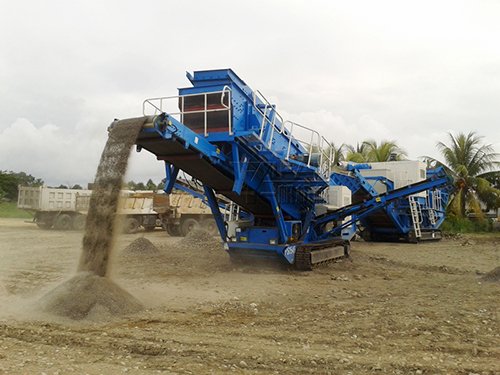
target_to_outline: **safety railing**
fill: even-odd
[[[440,211],[444,210],[443,209],[442,202],[442,198],[441,191],[439,190],[435,190],[430,192],[430,196],[432,196],[428,198],[432,199],[432,206],[435,210]]]
[[[285,134],[288,138],[288,145],[285,160],[295,160],[301,156],[292,154],[292,145],[294,141],[300,143],[308,155],[307,160],[304,160],[308,167],[312,166],[318,168],[319,173],[323,174],[323,177],[329,179],[333,168],[333,146],[322,136],[316,131],[312,129],[290,121],[286,121],[283,126],[289,131],[289,134]],[[297,134],[297,129],[300,129],[305,136],[305,138],[300,139],[295,137],[294,134]]]
[[[319,173],[328,180],[331,174],[333,166],[333,147],[327,140],[316,131],[312,129],[290,121],[284,121],[275,108],[259,91],[255,91],[253,97],[253,106],[262,116],[259,138],[266,146],[270,151],[272,147],[273,138],[276,133],[282,134],[285,138],[288,138],[288,145],[285,157],[285,160],[297,160],[305,163],[309,167],[313,166],[317,168]],[[307,156],[307,160],[303,159],[305,154],[297,155],[293,154],[292,145],[295,143],[299,143],[305,148]],[[294,136],[294,130],[298,130],[304,132],[309,140],[305,141]],[[264,135],[267,134],[268,141],[264,142]],[[268,126],[270,131],[266,131]]]
[[[253,105],[256,110],[262,115],[262,119],[259,139],[262,141],[267,126],[271,127],[271,131],[267,148],[269,149],[271,148],[271,144],[275,131],[281,134],[284,130],[283,119],[276,110],[275,106],[270,103],[263,95],[260,91],[256,90],[253,95]],[[259,99],[263,104],[258,103]]]
[[[231,101],[231,89],[226,85],[222,91],[211,92],[152,98],[146,99],[143,103],[143,116],[155,115],[166,113],[187,126],[190,127],[186,122],[192,122],[192,127],[200,128],[199,120],[201,115],[202,125],[201,127],[205,136],[208,136],[210,130],[214,130],[221,131],[220,121],[212,120],[213,114],[227,112],[227,122],[224,118],[225,125],[221,127],[231,135],[233,134],[232,124]],[[150,112],[153,108],[153,113]]]
[[[437,218],[436,211],[434,209],[430,208],[428,208],[428,213],[429,221],[434,227],[437,223]]]
[[[432,225],[436,225],[438,218],[436,211],[437,212],[443,212],[442,198],[440,190],[429,191],[426,202],[428,209],[429,220]]]

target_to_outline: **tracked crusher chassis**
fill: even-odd
[[[255,267],[271,265],[281,265],[288,269],[293,269],[301,271],[307,271],[346,259],[350,258],[350,241],[346,240],[335,240],[322,245],[316,244],[302,244],[298,246],[295,253],[294,262],[291,264],[282,257],[276,255],[272,257],[264,252],[260,252],[255,250],[243,253],[239,252],[229,251],[231,261],[236,265],[250,265]]]
[[[355,222],[376,212],[391,202],[417,192],[447,183],[446,179],[433,179],[350,205],[334,205],[324,196],[328,189],[333,189],[331,144],[312,129],[283,120],[276,110],[258,91],[253,91],[230,69],[196,72],[188,77],[193,87],[179,89],[179,96],[149,99],[143,103],[143,113],[147,120],[136,141],[138,151],[147,150],[165,163],[166,176],[164,192],[171,193],[180,170],[203,184],[205,198],[214,216],[225,249],[233,260],[244,262],[260,259],[278,260],[304,271],[349,256],[351,238],[355,235]],[[235,204],[226,210],[220,208],[219,195]],[[298,135],[304,136],[307,141],[299,140]],[[167,102],[174,102],[170,108]]]
[[[350,241],[346,240],[337,242],[336,246],[332,246],[325,248],[318,245],[302,245],[298,247],[295,256],[295,266],[297,270],[307,271],[317,267],[324,266],[333,262],[350,257]]]

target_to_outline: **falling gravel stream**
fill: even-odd
[[[141,117],[116,122],[110,131],[108,140],[103,151],[97,171],[92,194],[90,200],[81,256],[79,262],[76,275],[69,280],[59,285],[40,299],[39,303],[44,311],[74,319],[83,319],[96,307],[113,315],[125,314],[138,311],[143,307],[137,299],[117,285],[107,277],[112,248],[115,225],[115,220],[123,177],[126,171],[131,148],[147,118]]]

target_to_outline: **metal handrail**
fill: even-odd
[[[221,105],[226,108],[227,108],[228,112],[228,113],[229,135],[233,135],[232,124],[231,102],[231,89],[229,86],[225,85],[223,88],[221,98]],[[228,96],[228,105],[227,107],[224,103],[224,98],[227,92]]]
[[[332,157],[333,149],[331,143],[327,141],[324,137],[320,135],[318,131],[312,129],[297,123],[292,122],[287,120],[284,124],[284,128],[287,128],[285,124],[290,124],[290,135],[286,135],[289,139],[289,141],[285,160],[289,160],[291,155],[290,155],[292,140],[294,140],[302,144],[309,154],[309,158],[307,166],[310,167],[314,147],[317,147],[320,157],[318,169],[328,180],[330,176],[332,165]],[[293,131],[294,127],[299,127],[311,133],[310,141],[308,142],[299,140],[293,136]],[[330,151],[328,155],[325,149]],[[315,137],[317,140],[315,143]],[[326,167],[324,166],[326,161]]]
[[[434,191],[430,191],[427,196],[426,201],[428,211],[429,219],[432,225],[436,225],[437,221],[437,217],[436,212],[442,212],[442,207],[441,192],[440,190],[436,190]]]
[[[313,150],[312,149],[314,144],[314,135],[317,135],[318,142],[316,144],[319,146],[320,141],[322,137],[321,136],[318,132],[314,130],[299,124],[287,120],[284,124],[289,123],[290,125],[290,131],[289,142],[287,152],[286,160],[288,160],[291,147],[291,143],[292,139],[299,141],[301,143],[309,146],[309,153],[311,154]],[[300,141],[296,139],[293,135],[293,131],[294,127],[298,127],[308,131],[312,134],[311,135],[310,142]]]
[[[327,139],[322,136],[322,147],[321,151],[323,155],[325,155],[327,165],[327,169],[322,169],[325,174],[326,172],[326,176],[328,180],[329,181],[332,171],[334,159],[333,156],[333,146]],[[326,143],[326,149],[330,151],[328,156],[324,150],[324,143]]]
[[[436,190],[432,192],[433,200],[433,208],[435,208],[437,210],[442,211],[442,199],[441,192],[440,190]]]
[[[257,90],[253,94],[253,106],[262,116],[262,120],[259,138],[261,142],[264,134],[265,125],[268,124],[271,126],[271,131],[267,148],[271,149],[272,142],[275,131],[288,137],[289,143],[285,160],[289,160],[292,140],[294,140],[309,148],[309,153],[311,156],[314,145],[317,145],[320,153],[319,169],[325,178],[329,179],[331,170],[331,162],[332,156],[331,144],[322,136],[316,131],[312,129],[290,121],[284,121],[275,108],[264,96],[261,92]],[[299,140],[293,136],[293,127],[296,126],[311,132],[311,139],[309,143]],[[330,155],[326,155],[324,148],[323,149],[325,142],[330,150]],[[258,107],[257,100],[258,97],[264,106],[264,110]],[[282,127],[278,127],[276,121],[279,119]],[[327,168],[324,168],[324,159],[326,159],[327,164]],[[310,168],[311,158],[310,156],[307,165]],[[317,143],[314,143],[315,135],[317,139]],[[286,124],[290,124],[290,128],[289,130]]]
[[[223,90],[221,91],[191,94],[162,97],[151,98],[143,101],[143,115],[147,116],[147,107],[150,106],[154,108],[153,116],[164,112],[164,103],[173,99],[181,100],[181,110],[178,112],[169,112],[169,116],[178,116],[178,120],[182,123],[184,122],[184,114],[187,113],[191,114],[200,113],[204,113],[204,135],[208,137],[208,113],[226,111],[228,112],[228,131],[231,136],[233,133],[232,125],[231,102],[231,90],[229,86],[224,86]],[[186,97],[199,96],[204,94],[204,108],[200,110],[185,111],[184,105]],[[221,106],[224,108],[216,108],[208,109],[208,95],[218,94],[219,92],[221,95]],[[228,95],[228,105],[224,104],[225,95]]]
[[[259,139],[262,140],[265,124],[268,123],[272,127],[270,141],[268,147],[269,150],[271,144],[275,129],[281,134],[284,130],[283,119],[276,110],[274,106],[267,100],[261,92],[257,90],[253,94],[253,107],[263,116],[261,127]],[[265,105],[264,112],[260,108],[259,109],[256,100],[258,97]],[[276,126],[276,121],[278,117],[282,125],[281,129]],[[274,114],[272,121],[268,118],[271,116],[271,113],[275,113]],[[269,108],[269,116],[267,112]]]
[[[319,155],[318,171],[322,174],[324,178],[329,179],[332,167],[332,145],[322,136],[317,131],[302,125],[289,121],[284,121],[274,106],[264,97],[260,91],[253,92],[253,106],[262,116],[262,120],[259,138],[262,141],[266,124],[271,125],[271,131],[267,148],[271,149],[274,132],[284,135],[289,140],[285,160],[290,160],[290,155],[292,141],[298,142],[306,149],[309,154],[309,158],[306,166],[311,167],[312,154],[315,147],[317,147]],[[179,121],[183,123],[185,114],[204,113],[204,134],[208,137],[208,113],[213,112],[228,111],[228,133],[232,135],[231,90],[230,86],[224,86],[222,91],[152,98],[146,99],[143,103],[143,115],[147,115],[147,107],[150,106],[154,108],[154,115],[165,112],[164,107],[164,103],[173,99],[180,100],[181,111],[177,112],[167,112],[171,116],[179,116]],[[202,110],[185,111],[185,97],[204,95],[204,104]],[[211,95],[221,93],[220,99],[220,103],[223,108],[208,109],[208,95]],[[305,130],[310,133],[310,137],[309,142],[300,140],[293,136],[293,130],[298,127]],[[257,103],[257,98],[261,101],[260,105],[265,107],[262,110]],[[226,95],[229,95],[227,106],[224,102]],[[288,123],[290,130],[286,127]]]
[[[443,211],[442,202],[441,191],[439,190],[433,190],[435,191],[430,191],[428,194],[428,200],[429,202],[428,207],[429,221],[430,221],[432,225],[436,225],[438,221],[438,217],[436,213],[437,212],[441,212]]]

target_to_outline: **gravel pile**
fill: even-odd
[[[195,229],[186,236],[179,241],[175,243],[175,247],[181,250],[202,250],[205,252],[212,252],[216,251],[219,252],[223,251],[223,249],[220,238],[214,237],[207,231],[203,229]]]
[[[151,255],[160,253],[157,247],[149,240],[143,237],[139,237],[129,244],[123,251],[124,254],[135,255]]]
[[[482,277],[483,282],[484,281],[491,282],[499,282],[500,280],[500,266],[492,270]]]
[[[133,296],[127,292],[107,277],[102,277],[90,272],[81,272],[69,280],[59,285],[43,297],[38,303],[43,311],[48,311],[54,314],[67,317],[76,320],[81,320],[96,311],[102,311],[113,316],[138,312],[143,308],[142,304]]]
[[[464,238],[464,236],[462,234],[458,233],[453,233],[443,232],[443,238],[450,240],[459,241],[463,240]]]

